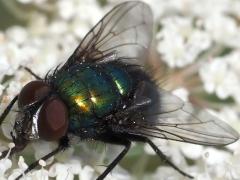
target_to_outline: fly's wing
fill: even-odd
[[[153,20],[152,13],[148,5],[142,2],[132,1],[120,4],[115,7],[102,18],[90,31],[84,38],[80,44],[76,49],[73,54],[65,64],[64,67],[69,67],[77,63],[96,63],[119,60],[126,60],[130,63],[136,63],[137,60],[145,54],[148,48],[152,38]]]
[[[239,134],[232,128],[227,124],[208,112],[204,110],[199,109],[195,107],[189,103],[185,103],[175,96],[160,89],[159,92],[160,96],[158,108],[154,107],[155,105],[150,103],[149,108],[153,110],[143,111],[140,114],[133,117],[132,121],[134,121],[137,128],[130,128],[126,129],[126,133],[148,137],[154,137],[185,142],[197,144],[208,145],[224,145],[229,144],[234,142],[239,139]]]

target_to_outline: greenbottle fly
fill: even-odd
[[[102,18],[88,33],[66,62],[42,78],[33,73],[30,69],[26,68],[36,79],[24,86],[20,92],[10,103],[0,117],[1,124],[14,105],[17,101],[19,110],[11,135],[15,146],[11,152],[12,154],[23,150],[30,141],[38,139],[58,142],[58,147],[41,159],[45,160],[69,147],[70,143],[69,134],[77,136],[82,140],[89,139],[124,146],[120,154],[111,162],[97,179],[103,180],[127,153],[131,146],[131,141],[138,141],[148,143],[159,157],[163,158],[166,162],[183,175],[192,178],[192,176],[184,172],[172,163],[151,140],[152,137],[204,145],[226,145],[234,142],[239,139],[239,134],[229,126],[214,116],[205,111],[195,108],[190,103],[185,103],[171,93],[159,88],[142,66],[142,60],[147,53],[151,42],[153,31],[153,17],[149,6],[142,2],[133,1],[120,4],[115,7]],[[24,172],[27,173],[39,165],[37,160]],[[4,151],[2,155],[3,158],[8,152]]]

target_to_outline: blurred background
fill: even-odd
[[[240,0],[235,0],[144,0],[151,8],[154,15],[155,33],[152,46],[146,68],[154,72],[154,77],[158,80],[161,87],[171,91],[185,101],[189,101],[196,105],[207,109],[240,132],[240,20]],[[9,102],[32,77],[19,67],[23,65],[28,67],[41,76],[44,76],[47,71],[68,58],[84,36],[113,6],[124,1],[116,0],[0,0],[0,112],[4,109]],[[223,148],[206,147],[163,140],[153,140],[158,146],[178,167],[195,176],[195,179],[213,180],[240,179],[240,143],[238,142]],[[79,179],[83,180],[94,179],[118,153],[122,148],[94,142],[80,142],[75,146],[70,148],[65,152],[51,159],[39,169],[25,177],[31,179]],[[148,146],[143,144],[134,144],[134,146],[120,164],[107,179],[126,180],[126,179],[147,180],[151,179],[156,180],[171,179],[176,180],[186,179],[158,158]],[[0,179],[13,178],[29,164],[54,148],[57,144],[40,141],[32,144],[26,149],[8,162],[0,160]],[[15,115],[13,111],[2,126],[2,131],[0,139],[0,151],[9,148],[10,138],[9,134]]]

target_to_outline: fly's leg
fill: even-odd
[[[36,161],[29,165],[27,169],[24,172],[24,174],[26,174],[30,172],[32,170],[36,168],[39,164],[39,160],[43,160],[45,161],[58,153],[64,150],[68,147],[69,147],[69,140],[67,136],[66,136],[61,139],[57,148],[40,159]],[[18,180],[24,175],[22,174],[20,175],[15,179]]]
[[[123,150],[121,152],[112,162],[105,170],[96,180],[103,180],[114,168],[122,159],[126,154],[129,150],[131,146],[131,141],[130,141],[126,139],[121,139],[116,138],[115,140],[110,143],[115,144],[125,146]]]
[[[184,176],[188,177],[192,179],[194,178],[194,177],[186,173],[180,169],[169,160],[168,159],[160,150],[151,140],[147,138],[146,141],[152,148],[156,153],[161,158],[164,160],[177,171]]]
[[[11,110],[13,106],[17,100],[18,99],[18,95],[14,97],[8,105],[3,112],[0,117],[0,126],[8,114]]]
[[[36,74],[29,68],[25,66],[21,66],[21,68],[22,68],[32,75],[33,76],[38,80],[42,80],[43,79]]]

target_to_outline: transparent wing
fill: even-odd
[[[134,95],[133,103],[134,107],[135,107],[145,115],[143,116],[148,116],[148,120],[150,123],[150,117],[154,114],[160,114],[172,112],[182,108],[184,105],[183,101],[179,98],[171,93],[155,85],[154,83],[146,81],[141,81],[136,88]],[[152,120],[154,121],[155,116]]]
[[[200,109],[192,106],[192,104],[183,102],[178,98],[170,93],[160,90],[160,98],[161,102],[158,111],[154,108],[150,111],[142,111],[142,117],[135,117],[134,121],[137,128],[133,129],[131,128],[127,129],[127,133],[149,137],[154,137],[185,142],[206,145],[224,145],[229,144],[234,142],[239,139],[239,134],[232,128],[227,124],[205,110]]]
[[[130,1],[132,2],[126,2],[118,5],[105,15],[90,31],[85,37],[69,59],[66,63],[64,67],[68,67],[76,63],[89,62],[87,63],[96,62],[102,62],[118,60],[126,60],[130,63],[139,60],[146,52],[152,39],[153,21],[152,13],[148,5],[142,2]]]
[[[158,92],[159,96],[158,102],[161,102],[157,105],[159,109],[154,112],[150,112],[150,114],[145,113],[145,116],[150,116],[157,113],[158,114],[162,114],[174,112],[179,109],[183,108],[184,104],[184,103],[181,99],[169,92],[165,90],[161,89],[160,88]]]

